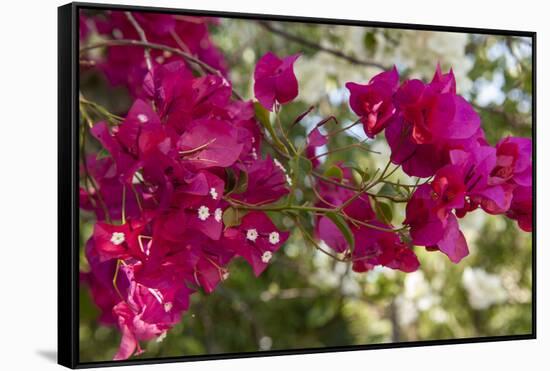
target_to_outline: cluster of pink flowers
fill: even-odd
[[[91,271],[81,274],[101,312],[100,322],[118,326],[123,336],[115,360],[141,353],[140,341],[163,338],[188,308],[190,295],[200,288],[209,294],[230,275],[229,265],[237,256],[246,260],[257,277],[265,270],[290,233],[280,230],[259,206],[275,203],[292,191],[293,177],[279,160],[261,154],[265,138],[252,101],[233,100],[231,82],[222,74],[194,75],[183,61],[153,50],[154,66],[146,67],[142,46],[111,47],[98,66],[113,83],[126,83],[135,99],[122,123],[97,122],[89,130],[109,156],[88,155],[81,170],[84,181],[80,191],[80,208],[94,212],[97,221],[84,251]],[[518,221],[520,228],[531,231],[531,140],[523,138],[505,138],[493,147],[486,142],[479,118],[468,102],[456,93],[453,73],[442,74],[439,68],[429,85],[417,79],[400,83],[396,68],[378,75],[365,85],[349,83],[351,109],[360,117],[367,135],[372,138],[384,131],[392,152],[390,161],[401,166],[408,175],[432,179],[418,187],[407,204],[405,224],[411,235],[378,218],[368,197],[340,184],[355,185],[351,169],[337,164],[341,177],[318,178],[312,185],[319,199],[315,205],[318,210],[338,210],[358,223],[346,223],[354,245],[350,249],[350,236],[346,236],[333,213],[315,216],[314,236],[339,254],[344,254],[358,273],[380,265],[410,273],[419,268],[419,261],[411,248],[413,244],[444,252],[455,264],[469,253],[456,219],[479,207],[491,214],[504,214]],[[223,70],[223,58],[210,42],[205,19],[154,14],[133,14],[151,41],[183,48],[215,68]],[[258,61],[254,74],[255,99],[268,111],[274,111],[298,97],[298,83],[293,68],[298,55],[281,58],[269,52]],[[135,28],[123,13],[112,12],[108,21],[94,20],[97,31],[120,38],[139,39]],[[307,157],[328,140],[317,127],[308,136]],[[237,205],[255,205],[235,217]],[[322,164],[312,158],[313,172]],[[80,28],[83,36],[90,30]]]
[[[86,254],[91,270],[83,279],[90,285],[95,302],[102,310],[102,322],[118,324],[123,336],[120,349],[114,359],[123,359],[140,352],[139,341],[163,336],[179,319],[188,306],[190,294],[198,288],[211,293],[229,274],[228,265],[235,256],[245,258],[257,276],[267,267],[273,255],[287,239],[289,233],[280,231],[264,212],[251,212],[245,215],[238,226],[224,227],[223,216],[228,204],[224,199],[229,187],[229,174],[248,175],[247,189],[233,195],[234,199],[252,203],[274,202],[288,193],[287,175],[279,163],[268,157],[262,159],[260,151],[262,138],[252,102],[231,101],[231,86],[224,78],[212,75],[194,78],[183,62],[173,62],[157,67],[146,77],[142,88],[149,99],[135,101],[121,124],[112,127],[106,122],[95,123],[90,132],[111,155],[101,158],[91,154],[87,159],[87,170],[97,184],[97,188],[81,189],[81,208],[94,211],[98,220],[86,247]]]
[[[377,75],[366,85],[348,83],[351,109],[360,117],[367,135],[371,138],[384,131],[391,150],[391,161],[401,166],[405,173],[411,176],[432,179],[428,184],[423,184],[416,189],[407,205],[404,224],[409,226],[413,245],[424,246],[431,250],[440,250],[456,263],[468,255],[468,248],[464,237],[458,226],[457,218],[479,208],[490,214],[504,214],[518,221],[520,228],[526,231],[532,231],[532,144],[530,138],[506,137],[493,147],[486,141],[479,117],[470,104],[456,92],[454,72],[443,74],[438,66],[431,82],[427,83],[417,79],[407,80],[399,84],[399,77],[396,68]]]
[[[182,50],[196,57],[225,74],[227,70],[226,62],[222,53],[213,43],[209,35],[208,26],[217,22],[217,18],[164,14],[160,13],[132,12],[133,16],[146,35],[148,42],[163,45]],[[112,85],[125,85],[134,97],[142,97],[142,81],[148,70],[143,46],[109,46],[105,58],[98,59],[96,64],[99,70],[103,72]],[[140,40],[140,36],[124,11],[109,11],[98,15],[88,17],[80,14],[80,40],[84,40],[94,31],[101,37],[117,40]],[[152,49],[150,52],[152,65],[162,65],[179,59],[179,57],[168,51]]]

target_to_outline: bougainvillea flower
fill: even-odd
[[[355,192],[351,190],[323,180],[321,179],[317,185],[318,193],[322,199],[315,205],[319,207],[332,208],[347,203],[343,210],[345,214],[351,217],[364,222],[374,220],[377,216],[372,208],[369,196],[365,194],[355,197]],[[319,216],[316,221],[315,232],[316,236],[334,250],[338,252],[343,252],[349,247],[339,228],[334,223],[331,219],[325,216]],[[335,164],[342,170],[343,178],[341,181],[350,185],[355,185],[352,175],[349,169]],[[354,198],[352,202],[348,202],[352,197]]]
[[[391,231],[392,227],[377,220],[368,195],[364,194],[355,198],[355,193],[350,190],[321,180],[318,191],[322,199],[317,205],[324,207],[337,207],[347,202],[352,196],[355,199],[344,207],[345,215],[370,225],[356,225],[348,223],[355,240],[355,247],[352,254],[354,272],[366,272],[379,264],[394,269],[398,269],[408,273],[418,269],[419,263],[413,251],[403,243],[397,233]],[[315,235],[334,251],[342,253],[349,249],[349,244],[339,228],[334,223],[331,219],[325,216],[317,217],[317,222],[315,226]],[[352,176],[348,169],[343,168],[344,179],[353,184]]]
[[[102,221],[107,220],[107,214],[113,220],[120,220],[122,216],[121,203],[124,185],[120,180],[116,165],[111,157],[98,158],[94,155],[86,156],[86,166],[82,165],[80,170],[86,187],[81,187],[80,200],[80,207],[84,210],[94,211],[98,221]],[[140,210],[135,198],[126,194],[125,212],[128,219],[135,219],[140,217]],[[133,187],[136,193],[141,197],[143,197],[144,188],[139,184],[135,184]],[[97,189],[88,178],[92,176],[95,181]],[[130,187],[126,187],[128,192]]]
[[[162,150],[167,151],[170,146],[171,139],[160,123],[160,119],[152,108],[151,105],[141,100],[136,100],[130,109],[124,121],[110,130],[108,125],[104,122],[97,123],[91,129],[92,134],[103,146],[110,153],[116,164],[118,173],[122,174],[121,179],[124,183],[129,183],[132,181],[134,174],[142,165],[143,155],[156,150]]]
[[[464,202],[464,191],[462,182],[458,178],[443,180],[443,178],[449,174],[446,170],[436,186],[425,184],[417,188],[406,208],[406,217],[404,224],[410,225],[410,235],[414,244],[440,250],[447,255],[452,262],[457,263],[469,253],[463,234],[460,230],[455,216],[452,212],[452,208]],[[456,168],[448,167],[448,171],[456,170]],[[458,185],[452,185],[452,181],[458,182]],[[437,191],[443,192],[438,195]]]
[[[456,264],[458,263],[469,254],[468,246],[462,231],[460,231],[457,219],[451,212],[446,219],[446,224],[442,239],[438,242],[436,246],[428,246],[432,250],[436,248],[448,256],[451,261]]]
[[[194,78],[189,76],[184,65],[178,62],[174,62],[155,71],[153,80],[157,79],[161,80],[154,83],[154,87],[149,89],[155,91],[155,101],[159,109],[159,113],[165,124],[173,129],[179,134],[183,133],[191,122],[198,119],[224,118],[226,114],[225,110],[229,103],[231,94],[231,85],[224,77],[210,75]]]
[[[106,325],[115,325],[117,321],[116,317],[113,315],[112,308],[121,301],[121,297],[118,292],[126,292],[129,283],[125,274],[118,274],[116,281],[116,289],[113,283],[117,262],[115,259],[107,260],[101,260],[92,237],[86,242],[85,251],[86,258],[90,267],[90,272],[81,272],[81,282],[89,287],[92,297],[100,312],[99,322]]]
[[[395,164],[401,165],[405,173],[411,176],[428,177],[434,174],[446,161],[446,156],[444,152],[439,149],[433,144],[419,144],[415,142],[410,134],[411,130],[410,126],[405,123],[404,117],[400,114],[394,116],[387,125],[385,132],[387,141],[391,150],[391,161]]]
[[[298,83],[293,68],[294,62],[301,55],[297,54],[281,58],[269,51],[257,62],[254,73],[254,93],[256,98],[267,110],[272,111],[275,103],[282,104],[288,103],[298,96]]]
[[[507,137],[497,143],[496,148],[497,163],[491,174],[491,181],[496,182],[508,182],[527,187],[531,186],[532,182],[532,140],[528,138]]]
[[[403,114],[405,121],[411,125],[412,129],[411,135],[414,141],[419,144],[432,143],[448,139],[463,139],[468,138],[475,134],[480,125],[479,117],[464,98],[450,93],[436,94],[419,80],[409,80],[400,87],[395,96],[397,106]]]
[[[392,152],[391,159],[393,163],[402,165],[405,172],[411,176],[428,177],[434,174],[439,168],[448,163],[448,152],[453,149],[459,149],[468,150],[484,142],[484,135],[480,125],[480,119],[469,103],[456,93],[453,71],[443,75],[438,67],[431,83],[426,84],[419,80],[409,80],[404,82],[394,95],[394,103],[398,111],[387,124],[386,136]]]
[[[139,12],[131,12],[134,17],[147,36],[149,42],[166,45],[173,48],[182,49],[221,72],[221,74],[226,74],[226,63],[223,56],[212,42],[209,33],[208,26],[213,23],[214,18],[208,17],[180,16]],[[97,65],[112,85],[124,85],[128,88],[131,95],[135,97],[143,97],[144,92],[142,82],[148,71],[142,47],[134,46],[113,46],[108,48],[106,58],[98,60]],[[90,18],[88,22],[94,22],[98,33],[104,37],[115,39],[127,39],[140,40],[139,36],[126,15],[123,11],[110,11],[99,17]],[[150,51],[153,67],[181,60],[180,57],[167,51],[154,49]]]
[[[466,187],[466,192],[469,198],[467,208],[457,215],[462,216],[464,212],[472,210],[479,205],[487,212],[491,214],[500,214],[505,212],[509,208],[512,196],[513,186],[504,183],[498,184],[491,184],[490,179],[490,173],[495,167],[497,161],[495,148],[488,146],[479,146],[467,152],[460,150],[454,150],[450,152],[450,162],[460,168],[456,173],[460,173]]]
[[[318,157],[316,157],[316,148],[320,147],[328,143],[327,137],[321,133],[318,127],[315,127],[308,135],[307,140],[307,144],[304,152],[306,157],[311,161],[314,168],[318,167],[321,163]]]
[[[523,230],[527,232],[532,232],[533,205],[533,201],[532,197],[533,195],[533,191],[532,187],[527,187],[519,186],[514,190],[511,205],[509,209],[506,214],[510,218],[518,222],[518,226]]]
[[[113,308],[113,312],[118,319],[118,325],[122,333],[122,338],[118,351],[113,360],[121,360],[129,358],[135,351],[138,355],[143,352],[138,342],[164,336],[167,330],[179,321],[182,311],[187,309],[189,301],[188,297],[192,290],[176,290],[172,288],[168,290],[145,286],[135,281],[134,276],[134,266],[126,265],[120,268],[127,276],[130,283],[127,293],[127,299],[122,301]],[[174,307],[174,299],[176,292],[180,303],[185,303],[180,307]]]
[[[279,231],[267,215],[261,212],[250,212],[242,218],[241,224],[235,228],[229,228],[224,231],[224,242],[238,255],[244,258],[252,267],[255,275],[258,276],[264,271],[271,260],[274,254],[288,238],[288,232],[283,232]]]
[[[185,210],[187,214],[185,228],[200,231],[213,240],[219,240],[223,226],[222,219],[223,210],[221,201],[223,196],[225,183],[222,179],[213,174],[204,171],[197,174],[197,177],[202,179],[193,183],[203,183],[205,187],[183,187],[173,195],[173,204],[177,207]],[[183,229],[183,225],[178,228]]]
[[[234,164],[239,157],[242,151],[243,145],[237,141],[237,132],[228,122],[220,120],[197,120],[192,123],[188,129],[180,138],[177,144],[178,151],[184,161],[190,164],[196,169],[201,169],[215,167],[228,167]]]
[[[206,293],[210,293],[215,290],[219,283],[227,279],[229,275],[229,272],[227,268],[228,263],[235,255],[234,251],[230,250],[230,246],[224,246],[224,240],[222,239],[220,244],[213,244],[212,242],[205,240],[201,243],[199,258],[194,268],[194,273],[193,277],[196,284],[203,288]]]
[[[441,93],[449,93],[456,94],[456,82],[452,67],[448,73],[442,73],[440,64],[438,62],[434,75],[430,84],[433,89]]]
[[[395,108],[393,104],[393,95],[398,88],[399,80],[399,75],[395,66],[391,70],[383,72],[375,76],[365,85],[358,84],[351,82],[346,83],[346,87],[350,92],[350,105],[352,109],[360,118],[367,136],[372,138],[377,134],[384,129],[390,119],[395,112]]]
[[[433,191],[432,198],[434,198],[436,202],[435,209],[441,219],[445,218],[450,210],[463,207],[466,195],[466,186],[464,183],[464,177],[462,173],[462,169],[456,165],[446,165],[437,171],[431,185]]]
[[[286,170],[281,163],[274,159],[272,159],[268,156],[265,160],[257,160],[244,167],[239,167],[240,171],[247,173],[247,183],[246,190],[241,193],[236,193],[232,194],[232,198],[252,204],[272,203],[288,193]]]
[[[112,259],[127,259],[131,257],[139,258],[145,255],[141,248],[138,237],[143,230],[144,226],[143,222],[138,220],[133,220],[121,225],[114,225],[100,222],[95,224],[92,236],[96,250],[98,254],[101,262]]]
[[[418,187],[407,204],[406,209],[406,217],[404,224],[410,225],[410,235],[414,244],[423,246],[434,245],[438,243],[443,237],[448,211],[444,215],[438,207],[437,201],[433,197],[434,192],[429,184],[425,184]]]
[[[354,228],[354,234],[356,245],[352,255],[353,264],[352,267],[355,272],[365,272],[370,270],[379,265],[385,266],[389,268],[396,269],[406,272],[412,272],[418,269],[420,264],[413,250],[403,243],[397,233],[362,226],[359,228]],[[392,227],[378,221],[374,221],[370,223],[376,227],[389,229]]]

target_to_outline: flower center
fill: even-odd
[[[118,245],[122,244],[125,240],[125,234],[122,232],[114,232],[111,237],[110,242],[116,245]]]
[[[221,208],[217,208],[214,213],[214,217],[217,222],[222,222],[223,212]]]
[[[210,190],[210,194],[213,200],[217,200],[218,196],[218,194],[215,188],[213,186]]]
[[[248,230],[247,231],[246,238],[251,241],[254,242],[255,242],[258,236],[258,233],[256,229],[250,229]]]
[[[209,208],[203,205],[198,209],[198,218],[203,221],[207,220],[208,219],[210,215]]]
[[[270,251],[266,251],[262,254],[261,258],[262,262],[267,264],[271,259],[272,257],[272,252]]]
[[[279,243],[280,239],[279,233],[275,231],[269,234],[269,242],[274,245],[278,243]]]

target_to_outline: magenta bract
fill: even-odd
[[[298,83],[293,68],[294,63],[299,56],[299,54],[288,56],[281,59],[273,53],[268,52],[257,62],[254,73],[254,93],[256,98],[267,110],[272,111],[275,103],[281,104],[285,104],[293,100],[298,94]]]

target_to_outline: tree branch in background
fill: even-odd
[[[483,111],[490,114],[501,116],[511,127],[516,128],[529,127],[530,123],[525,121],[525,120],[521,115],[507,112],[499,106],[491,106],[493,105],[486,106],[482,106],[475,103],[471,103],[477,111]]]
[[[308,47],[322,51],[349,62],[352,64],[378,68],[385,71],[388,67],[378,62],[362,60],[350,55],[348,55],[336,49],[328,48],[316,43],[273,26],[268,22],[262,21],[257,22],[264,28],[272,33],[282,37],[286,39],[303,45]]]

